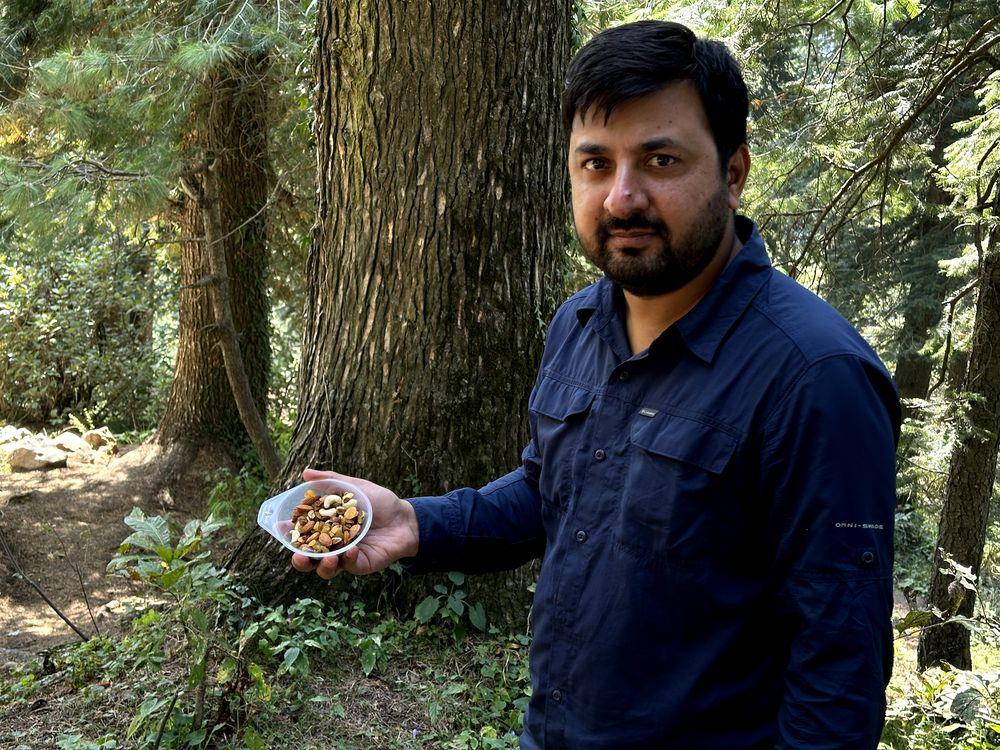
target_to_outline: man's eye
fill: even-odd
[[[599,158],[592,158],[587,160],[583,164],[583,168],[592,171],[597,171],[605,168],[607,164],[606,160]]]
[[[676,161],[675,157],[662,154],[657,154],[650,158],[649,163],[654,166],[659,167],[666,167],[671,165]]]

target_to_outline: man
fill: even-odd
[[[575,223],[583,248],[606,277],[570,298],[555,315],[528,408],[531,437],[519,469],[479,490],[461,489],[442,497],[401,500],[387,489],[359,480],[374,502],[374,529],[354,551],[322,562],[316,572],[327,579],[341,568],[364,575],[406,557],[414,570],[495,570],[544,555],[533,607],[532,694],[521,741],[522,748],[667,748],[678,750],[868,749],[876,746],[884,719],[884,693],[893,661],[890,618],[895,446],[900,408],[892,381],[876,355],[837,312],[772,267],[755,225],[735,214],[751,163],[746,144],[747,94],[738,66],[720,43],[701,40],[676,23],[640,22],[602,32],[580,51],[569,69],[563,100]],[[295,568],[310,570],[308,559],[295,555]]]

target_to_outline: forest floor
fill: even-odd
[[[95,631],[91,613],[102,631],[116,628],[119,613],[137,590],[126,578],[106,575],[107,565],[130,530],[122,521],[135,505],[148,514],[169,513],[179,519],[205,514],[207,481],[217,457],[202,455],[176,486],[167,485],[143,463],[130,462],[125,458],[133,448],[121,445],[119,454],[109,465],[91,464],[46,470],[0,474],[0,528],[15,561],[0,550],[0,666],[26,659],[44,649],[78,639],[72,630],[16,571],[33,581],[74,624],[89,635]]]

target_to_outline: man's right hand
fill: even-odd
[[[342,570],[359,575],[365,575],[383,570],[396,560],[416,555],[419,541],[418,526],[415,512],[411,504],[401,499],[392,491],[363,479],[343,475],[335,472],[306,469],[303,473],[303,480],[335,479],[348,482],[356,486],[367,495],[372,504],[372,523],[368,532],[356,546],[339,555],[333,555],[316,560],[297,553],[292,555],[292,567],[302,572],[315,571],[321,578],[329,579]]]

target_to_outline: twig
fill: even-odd
[[[979,278],[978,276],[968,284],[945,303],[949,306],[946,328],[947,330],[945,346],[945,351],[943,356],[941,369],[938,380],[928,390],[928,398],[945,382],[952,350],[952,340],[953,326],[957,303],[974,289],[978,286]]]
[[[891,158],[896,147],[910,129],[922,112],[938,99],[939,94],[956,78],[979,62],[990,49],[1000,41],[1000,35],[991,37],[976,46],[1000,20],[1000,16],[988,21],[970,37],[966,44],[955,56],[956,62],[942,74],[921,100],[914,104],[905,118],[881,140],[884,144],[879,153],[864,164],[854,169],[831,200],[827,203],[814,223],[804,244],[807,249],[811,246],[827,216],[869,171]],[[828,235],[835,233],[847,221],[843,218],[828,231]]]
[[[180,693],[180,687],[175,692],[169,705],[163,717],[162,717],[154,743],[153,750],[158,750],[164,733],[167,722],[172,713],[174,707]]]
[[[87,591],[80,568],[72,559],[69,559],[69,563],[77,575],[87,610],[91,620],[97,636],[100,637],[101,633],[92,609]]]
[[[91,639],[79,629],[59,608],[34,581],[27,576],[21,568],[17,560],[8,544],[1,527],[0,530],[0,546],[10,561],[15,571],[16,575],[29,584],[68,626],[85,642]],[[0,513],[0,518],[2,518],[2,513]]]

